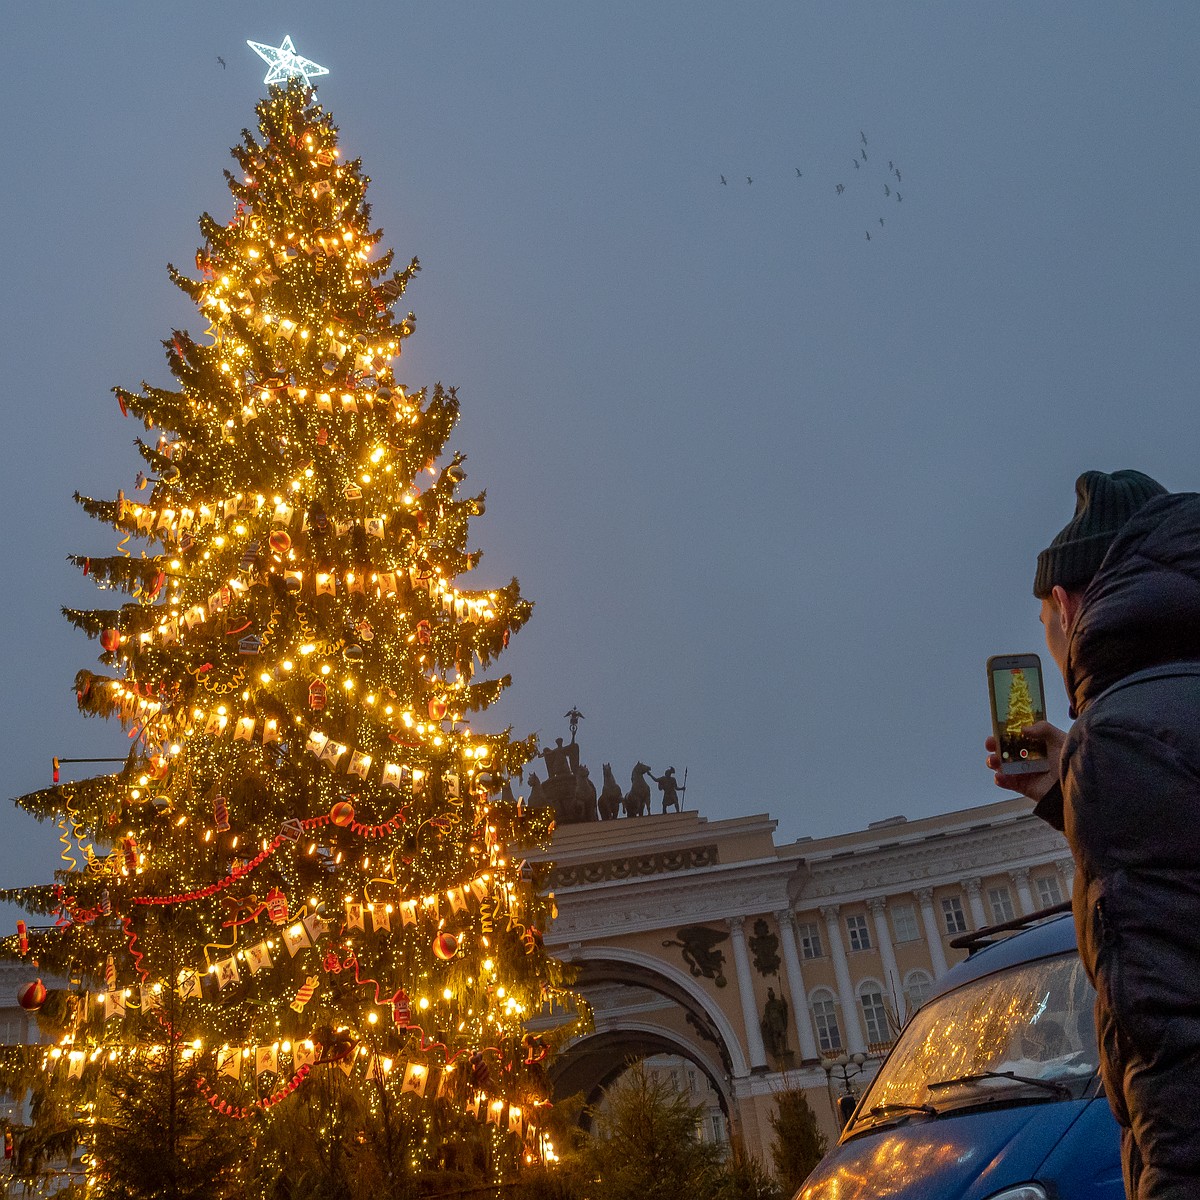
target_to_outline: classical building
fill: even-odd
[[[711,822],[691,811],[560,825],[547,858],[556,863],[551,879],[559,914],[544,940],[553,953],[579,967],[578,989],[593,1008],[594,1027],[559,1056],[553,1072],[557,1095],[583,1093],[593,1102],[634,1057],[689,1064],[706,1076],[735,1137],[769,1165],[775,1093],[802,1086],[831,1137],[835,1132],[834,1093],[860,1090],[890,1045],[900,1025],[961,953],[948,944],[959,933],[1037,911],[1069,897],[1073,865],[1062,837],[1032,815],[1030,801],[1014,798],[919,820],[892,817],[853,833],[776,845],[774,821],[766,814]]]

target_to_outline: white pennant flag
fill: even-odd
[[[223,1076],[227,1076],[236,1080],[240,1079],[242,1058],[242,1049],[237,1047],[223,1047],[218,1051],[217,1060],[218,1072]]]

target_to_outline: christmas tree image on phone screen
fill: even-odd
[[[1045,703],[1039,663],[1032,654],[989,660],[995,734],[1001,763],[1001,773],[1021,773],[1046,769],[1047,755],[1045,742],[1028,736],[1024,731],[1030,725],[1045,720]]]

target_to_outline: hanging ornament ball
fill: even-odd
[[[444,699],[437,697],[429,699],[428,706],[429,716],[434,720],[440,721],[445,717],[447,710],[447,705]]]
[[[165,779],[169,771],[169,762],[163,755],[153,755],[149,761],[146,772],[148,777],[153,780],[158,781]]]
[[[47,990],[40,978],[23,986],[17,993],[17,999],[20,1006],[27,1011],[37,1011],[43,1005],[47,998]]]
[[[104,651],[109,652],[113,652],[119,647],[121,638],[118,630],[114,628],[103,629],[100,635],[100,643]]]
[[[278,553],[285,553],[291,546],[291,539],[289,534],[284,530],[274,530],[269,536],[269,544],[271,549]]]
[[[339,801],[333,805],[330,811],[330,819],[332,823],[341,827],[349,826],[354,821],[355,813],[353,804],[349,801]]]
[[[363,650],[360,644],[352,643],[345,646],[343,650],[344,659],[348,662],[360,662],[363,657]]]
[[[458,949],[458,942],[455,936],[445,931],[437,935],[433,942],[433,952],[440,960],[449,961],[455,957]]]

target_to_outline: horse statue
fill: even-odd
[[[600,818],[607,821],[618,817],[623,799],[623,794],[613,774],[610,764],[603,763],[603,785],[598,800],[598,806]]]
[[[623,803],[626,816],[635,817],[645,815],[649,812],[650,804],[650,788],[644,777],[652,771],[649,767],[639,761],[632,770],[630,791],[625,795]]]
[[[588,768],[584,765],[580,765],[575,776],[575,788],[574,797],[576,816],[575,820],[589,822],[597,820],[597,795],[595,785],[590,780]]]

